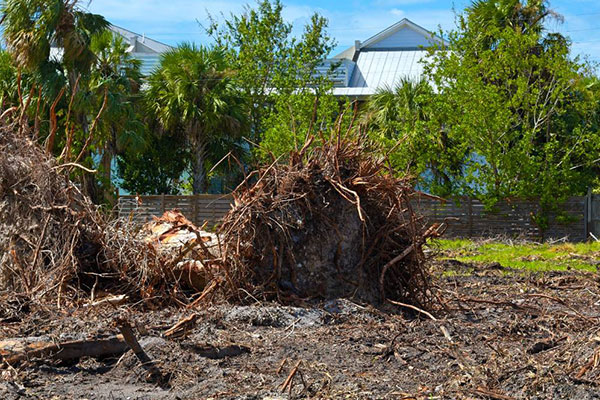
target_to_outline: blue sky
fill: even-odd
[[[284,16],[289,22],[293,22],[299,32],[309,16],[316,11],[329,19],[330,33],[336,40],[338,45],[335,51],[341,50],[353,44],[355,40],[364,40],[405,17],[429,30],[436,30],[439,25],[446,31],[454,27],[454,9],[461,11],[471,1],[459,0],[347,0],[343,1],[323,0],[283,0],[285,7]],[[90,11],[102,14],[112,23],[171,45],[184,41],[206,44],[209,40],[197,22],[207,24],[207,13],[217,16],[223,13],[227,16],[231,13],[241,13],[246,4],[256,4],[252,0],[94,0],[87,6]],[[573,42],[573,53],[588,56],[590,60],[600,62],[600,0],[555,0],[550,2],[551,8],[564,16],[564,23],[553,23],[551,28],[569,36]]]

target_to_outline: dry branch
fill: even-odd
[[[49,341],[30,339],[9,339],[0,341],[0,360],[14,366],[24,361],[41,358],[52,360],[67,360],[78,359],[82,357],[101,357],[111,355],[117,355],[123,353],[129,348],[122,335],[116,335],[118,336],[106,339],[81,340],[58,343]]]
[[[184,337],[195,327],[198,316],[198,314],[193,314],[180,320],[175,325],[164,332],[164,336],[171,339]]]
[[[143,349],[137,340],[129,322],[123,318],[119,318],[115,322],[128,346],[130,347],[144,368],[148,371],[147,380],[151,382],[159,383],[163,383],[163,376],[160,370]]]

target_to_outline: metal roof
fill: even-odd
[[[337,82],[333,90],[334,94],[340,96],[363,97],[371,95],[384,88],[394,88],[403,79],[420,80],[423,74],[423,66],[421,62],[430,53],[425,49],[435,44],[445,44],[442,39],[407,19],[403,19],[363,42],[356,41],[355,45],[335,56],[333,60],[343,60],[354,64],[354,68],[347,67],[339,74],[347,73],[352,75],[346,78],[347,84],[341,85]]]
[[[121,36],[128,43],[135,42],[136,45],[132,52],[137,53],[155,53],[159,54],[167,51],[173,48],[172,47],[160,42],[134,32],[128,30],[124,28],[116,26],[111,24],[109,28],[112,32],[117,34]]]
[[[160,62],[160,55],[163,53],[172,49],[172,47],[147,37],[117,26],[111,25],[109,28],[112,32],[122,37],[129,46],[127,50],[131,55],[132,57],[141,61],[141,65],[140,72],[145,76],[150,75]]]
[[[388,87],[393,88],[397,85],[402,78],[406,78],[416,80],[420,79],[423,73],[423,66],[420,61],[428,56],[428,51],[424,50],[404,50],[400,51],[361,51],[358,56],[352,77],[347,87],[338,87],[334,88],[334,95],[361,96],[373,95],[379,89]]]

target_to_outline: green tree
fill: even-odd
[[[183,134],[193,159],[192,168],[192,184],[194,193],[206,192],[207,187],[207,174],[212,165],[217,161],[214,150],[223,139],[237,137],[242,131],[245,119],[243,100],[238,90],[233,84],[223,51],[218,48],[197,47],[191,44],[184,44],[162,55],[160,65],[148,79],[149,87],[146,94],[149,109],[156,117],[165,130]]]
[[[466,154],[466,147],[449,139],[444,126],[444,117],[438,113],[439,100],[430,84],[425,80],[414,81],[409,79],[402,79],[395,88],[387,88],[380,90],[367,101],[363,110],[361,123],[372,138],[381,143],[388,153],[394,169],[403,174],[409,174],[417,178],[417,183],[422,189],[435,194],[445,196],[457,193],[460,189],[462,169]]]
[[[255,8],[247,8],[242,15],[233,15],[220,26],[214,20],[208,31],[222,47],[229,49],[228,62],[235,71],[234,81],[248,99],[246,103],[249,107],[251,140],[257,143],[262,141],[262,152],[280,154],[288,151],[304,141],[308,134],[328,130],[326,125],[333,124],[341,106],[332,95],[332,82],[327,72],[333,72],[335,64],[330,71],[323,70],[322,63],[335,44],[327,33],[327,20],[318,14],[313,14],[299,39],[292,35],[293,24],[285,22],[282,15],[283,6],[279,0],[260,0]]]
[[[444,126],[450,140],[464,145],[470,152],[465,164],[464,191],[478,196],[492,204],[498,199],[512,196],[527,197],[540,197],[543,207],[550,208],[567,195],[580,194],[590,181],[589,169],[598,151],[597,109],[587,84],[592,77],[586,66],[570,56],[568,40],[556,33],[550,33],[545,29],[547,20],[554,15],[547,10],[545,1],[531,0],[526,2],[482,0],[470,7],[460,19],[458,29],[449,35],[447,51],[432,51],[430,63],[426,67],[429,78],[439,92],[436,112],[444,118]]]
[[[166,132],[161,134],[152,134],[147,139],[146,145],[141,152],[123,152],[117,156],[117,169],[120,180],[118,185],[130,193],[153,195],[164,194],[181,194],[184,174],[190,164],[190,155],[183,136]]]
[[[17,86],[17,70],[13,62],[12,56],[7,51],[0,49],[0,113],[11,106],[16,105],[18,101]]]

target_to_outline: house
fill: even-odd
[[[172,49],[172,47],[142,35],[135,33],[123,28],[111,24],[109,28],[114,34],[121,36],[125,42],[130,44],[127,50],[132,56],[132,57],[141,61],[141,74],[147,77],[159,63],[161,54]]]
[[[125,43],[129,45],[127,51],[136,59],[141,60],[141,66],[140,71],[144,76],[148,76],[159,63],[161,54],[173,48],[172,47],[147,37],[114,25],[110,25],[108,29],[115,35],[122,37]],[[50,56],[55,59],[62,59],[63,49],[53,45],[50,51]]]
[[[333,73],[334,85],[334,96],[346,96],[360,99],[365,98],[376,93],[378,89],[395,87],[402,78],[419,79],[423,73],[423,65],[419,62],[428,56],[427,48],[444,43],[443,39],[406,18],[398,22],[363,42],[357,40],[354,45],[328,60],[319,68],[322,74],[333,65],[339,65]]]

